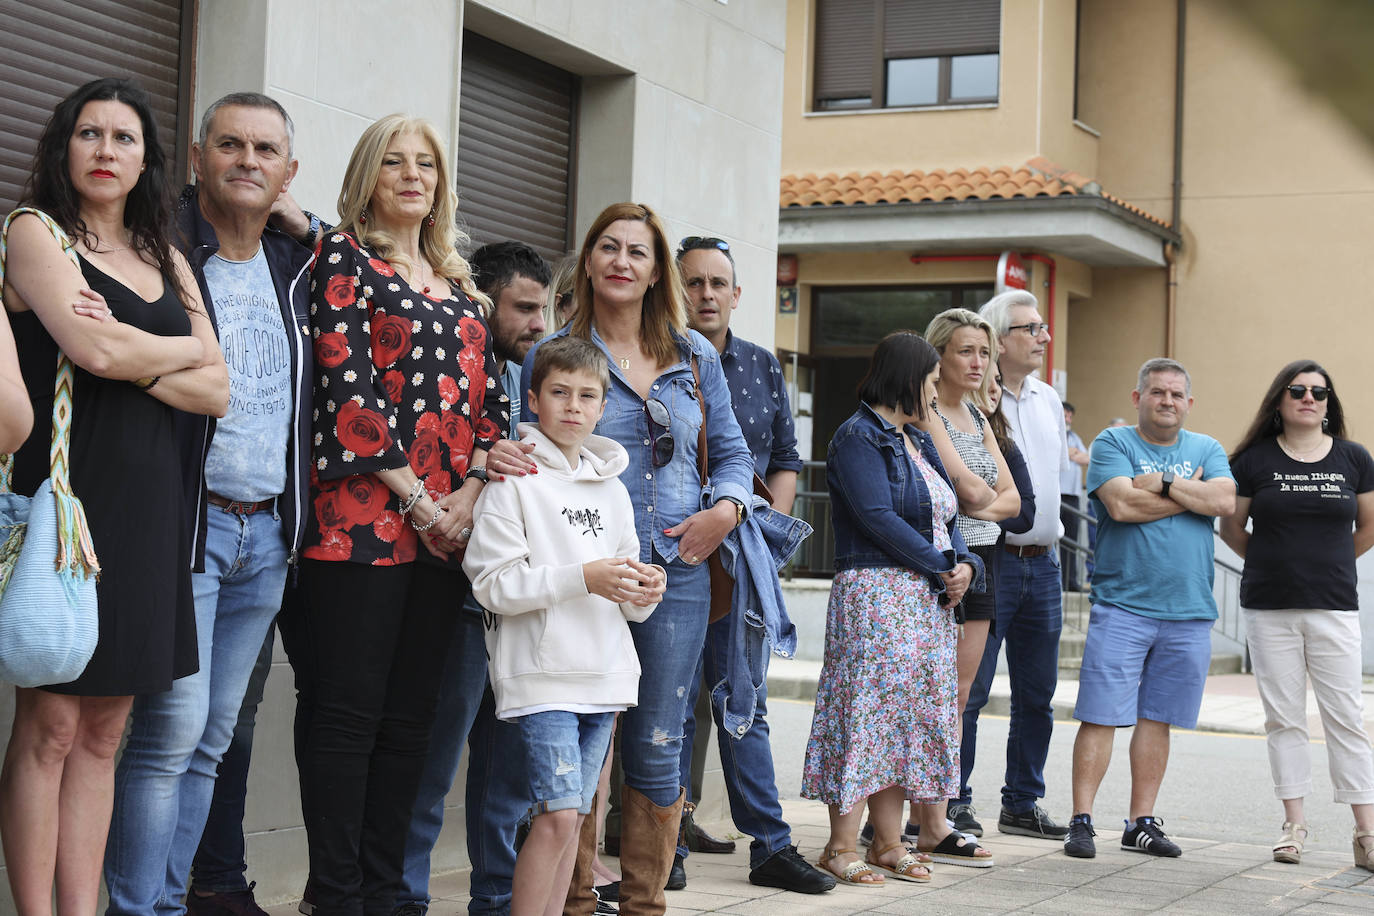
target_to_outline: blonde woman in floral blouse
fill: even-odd
[[[442,144],[430,123],[393,114],[367,128],[353,152],[338,203],[342,223],[321,240],[312,277],[312,334],[315,344],[313,512],[307,528],[300,573],[308,604],[304,629],[306,663],[299,666],[302,802],[309,839],[313,902],[320,914],[390,913],[399,886],[407,826],[425,757],[443,659],[469,583],[459,566],[472,525],[472,508],[485,480],[485,458],[508,424],[507,403],[492,354],[490,334],[468,266],[456,251],[456,197]]]

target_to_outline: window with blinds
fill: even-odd
[[[552,264],[570,248],[569,217],[572,202],[570,188],[575,131],[576,76],[473,32],[464,32],[458,144],[455,166],[460,218],[475,248],[490,242],[513,240],[529,244]]]
[[[814,110],[822,111],[970,104],[997,102],[1000,71],[1000,0],[816,0],[814,63]]]
[[[0,0],[0,84],[6,88],[0,95],[0,214],[12,210],[28,177],[38,137],[57,103],[74,89],[92,79],[109,76],[133,77],[149,92],[156,113],[160,140],[170,161],[177,164],[169,179],[177,186],[185,175],[189,138],[190,79],[184,77],[190,54],[183,54],[183,34],[190,35],[193,0],[84,0],[81,4],[55,0]]]

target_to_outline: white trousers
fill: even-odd
[[[1306,684],[1310,678],[1322,721],[1335,802],[1347,804],[1374,804],[1374,752],[1363,724],[1360,623],[1358,612],[1319,610],[1244,610],[1251,658],[1259,694],[1266,713],[1267,747],[1276,796],[1280,799],[1304,798],[1312,791],[1311,764],[1306,705]]]

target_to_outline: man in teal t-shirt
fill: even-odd
[[[1138,414],[1138,425],[1105,429],[1093,442],[1086,486],[1099,521],[1090,623],[1084,653],[1075,716],[1081,723],[1073,752],[1073,816],[1064,849],[1069,856],[1095,856],[1091,811],[1094,797],[1109,764],[1115,728],[1133,726],[1131,811],[1122,840],[1122,849],[1174,857],[1182,850],[1165,836],[1152,811],[1168,760],[1170,725],[1194,728],[1210,660],[1210,629],[1218,614],[1213,596],[1213,518],[1234,512],[1235,486],[1224,451],[1214,438],[1182,429],[1193,402],[1187,370],[1174,360],[1153,358],[1142,365],[1132,400]]]

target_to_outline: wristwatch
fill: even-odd
[[[1160,494],[1163,497],[1168,498],[1171,485],[1174,481],[1175,477],[1173,470],[1166,470],[1162,473],[1161,482],[1162,487]]]
[[[464,481],[471,478],[477,479],[483,482],[484,484],[489,482],[489,475],[485,466],[473,466],[464,475]]]
[[[308,211],[301,211],[309,217],[309,228],[308,232],[301,242],[306,248],[313,248],[317,240],[322,227],[322,221],[318,216]]]

